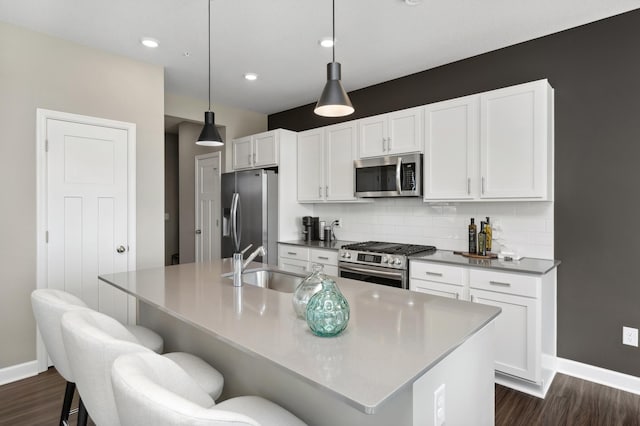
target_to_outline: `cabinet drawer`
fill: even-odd
[[[428,280],[438,282],[460,285],[464,285],[464,268],[444,265],[436,263],[413,261],[410,264],[410,277],[423,280]]]
[[[309,249],[305,247],[296,246],[292,245],[279,245],[279,256],[285,258],[302,260],[307,261],[309,260]]]
[[[303,273],[305,274],[309,272],[309,262],[305,260],[298,260],[280,257],[278,263],[278,268],[282,270],[297,273]]]
[[[470,287],[472,288],[491,291],[524,296],[529,297],[538,297],[539,278],[534,276],[478,270],[470,270]]]
[[[460,285],[455,285],[423,280],[417,279],[410,279],[410,290],[413,291],[430,294],[438,296],[464,300],[464,287]]]
[[[337,266],[338,260],[338,252],[334,250],[328,250],[310,249],[310,261],[313,262],[331,265]]]

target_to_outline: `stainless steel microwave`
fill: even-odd
[[[422,154],[406,154],[358,160],[354,161],[355,193],[356,197],[417,197],[422,195]]]

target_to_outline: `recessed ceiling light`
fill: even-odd
[[[159,46],[159,42],[155,39],[149,37],[145,37],[141,39],[141,43],[145,46],[151,48],[156,48]]]
[[[334,42],[333,41],[331,38],[324,38],[319,41],[319,43],[322,47],[329,48],[333,47]]]
[[[257,80],[258,76],[257,74],[253,73],[245,73],[244,76],[245,79],[250,81],[254,81]]]

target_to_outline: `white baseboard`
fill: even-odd
[[[34,376],[38,374],[37,360],[33,360],[28,362],[7,367],[0,369],[0,385],[2,385],[23,379],[25,378]]]
[[[640,395],[640,377],[625,374],[586,364],[571,360],[561,358],[557,358],[557,371],[561,373],[607,386]]]

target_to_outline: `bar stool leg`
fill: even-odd
[[[87,424],[88,414],[81,398],[80,398],[79,402],[78,415],[77,422],[77,426],[86,426]]]
[[[76,384],[68,381],[67,380],[66,385],[65,393],[60,419],[60,426],[64,426],[68,425],[68,420],[73,397],[75,390]]]

